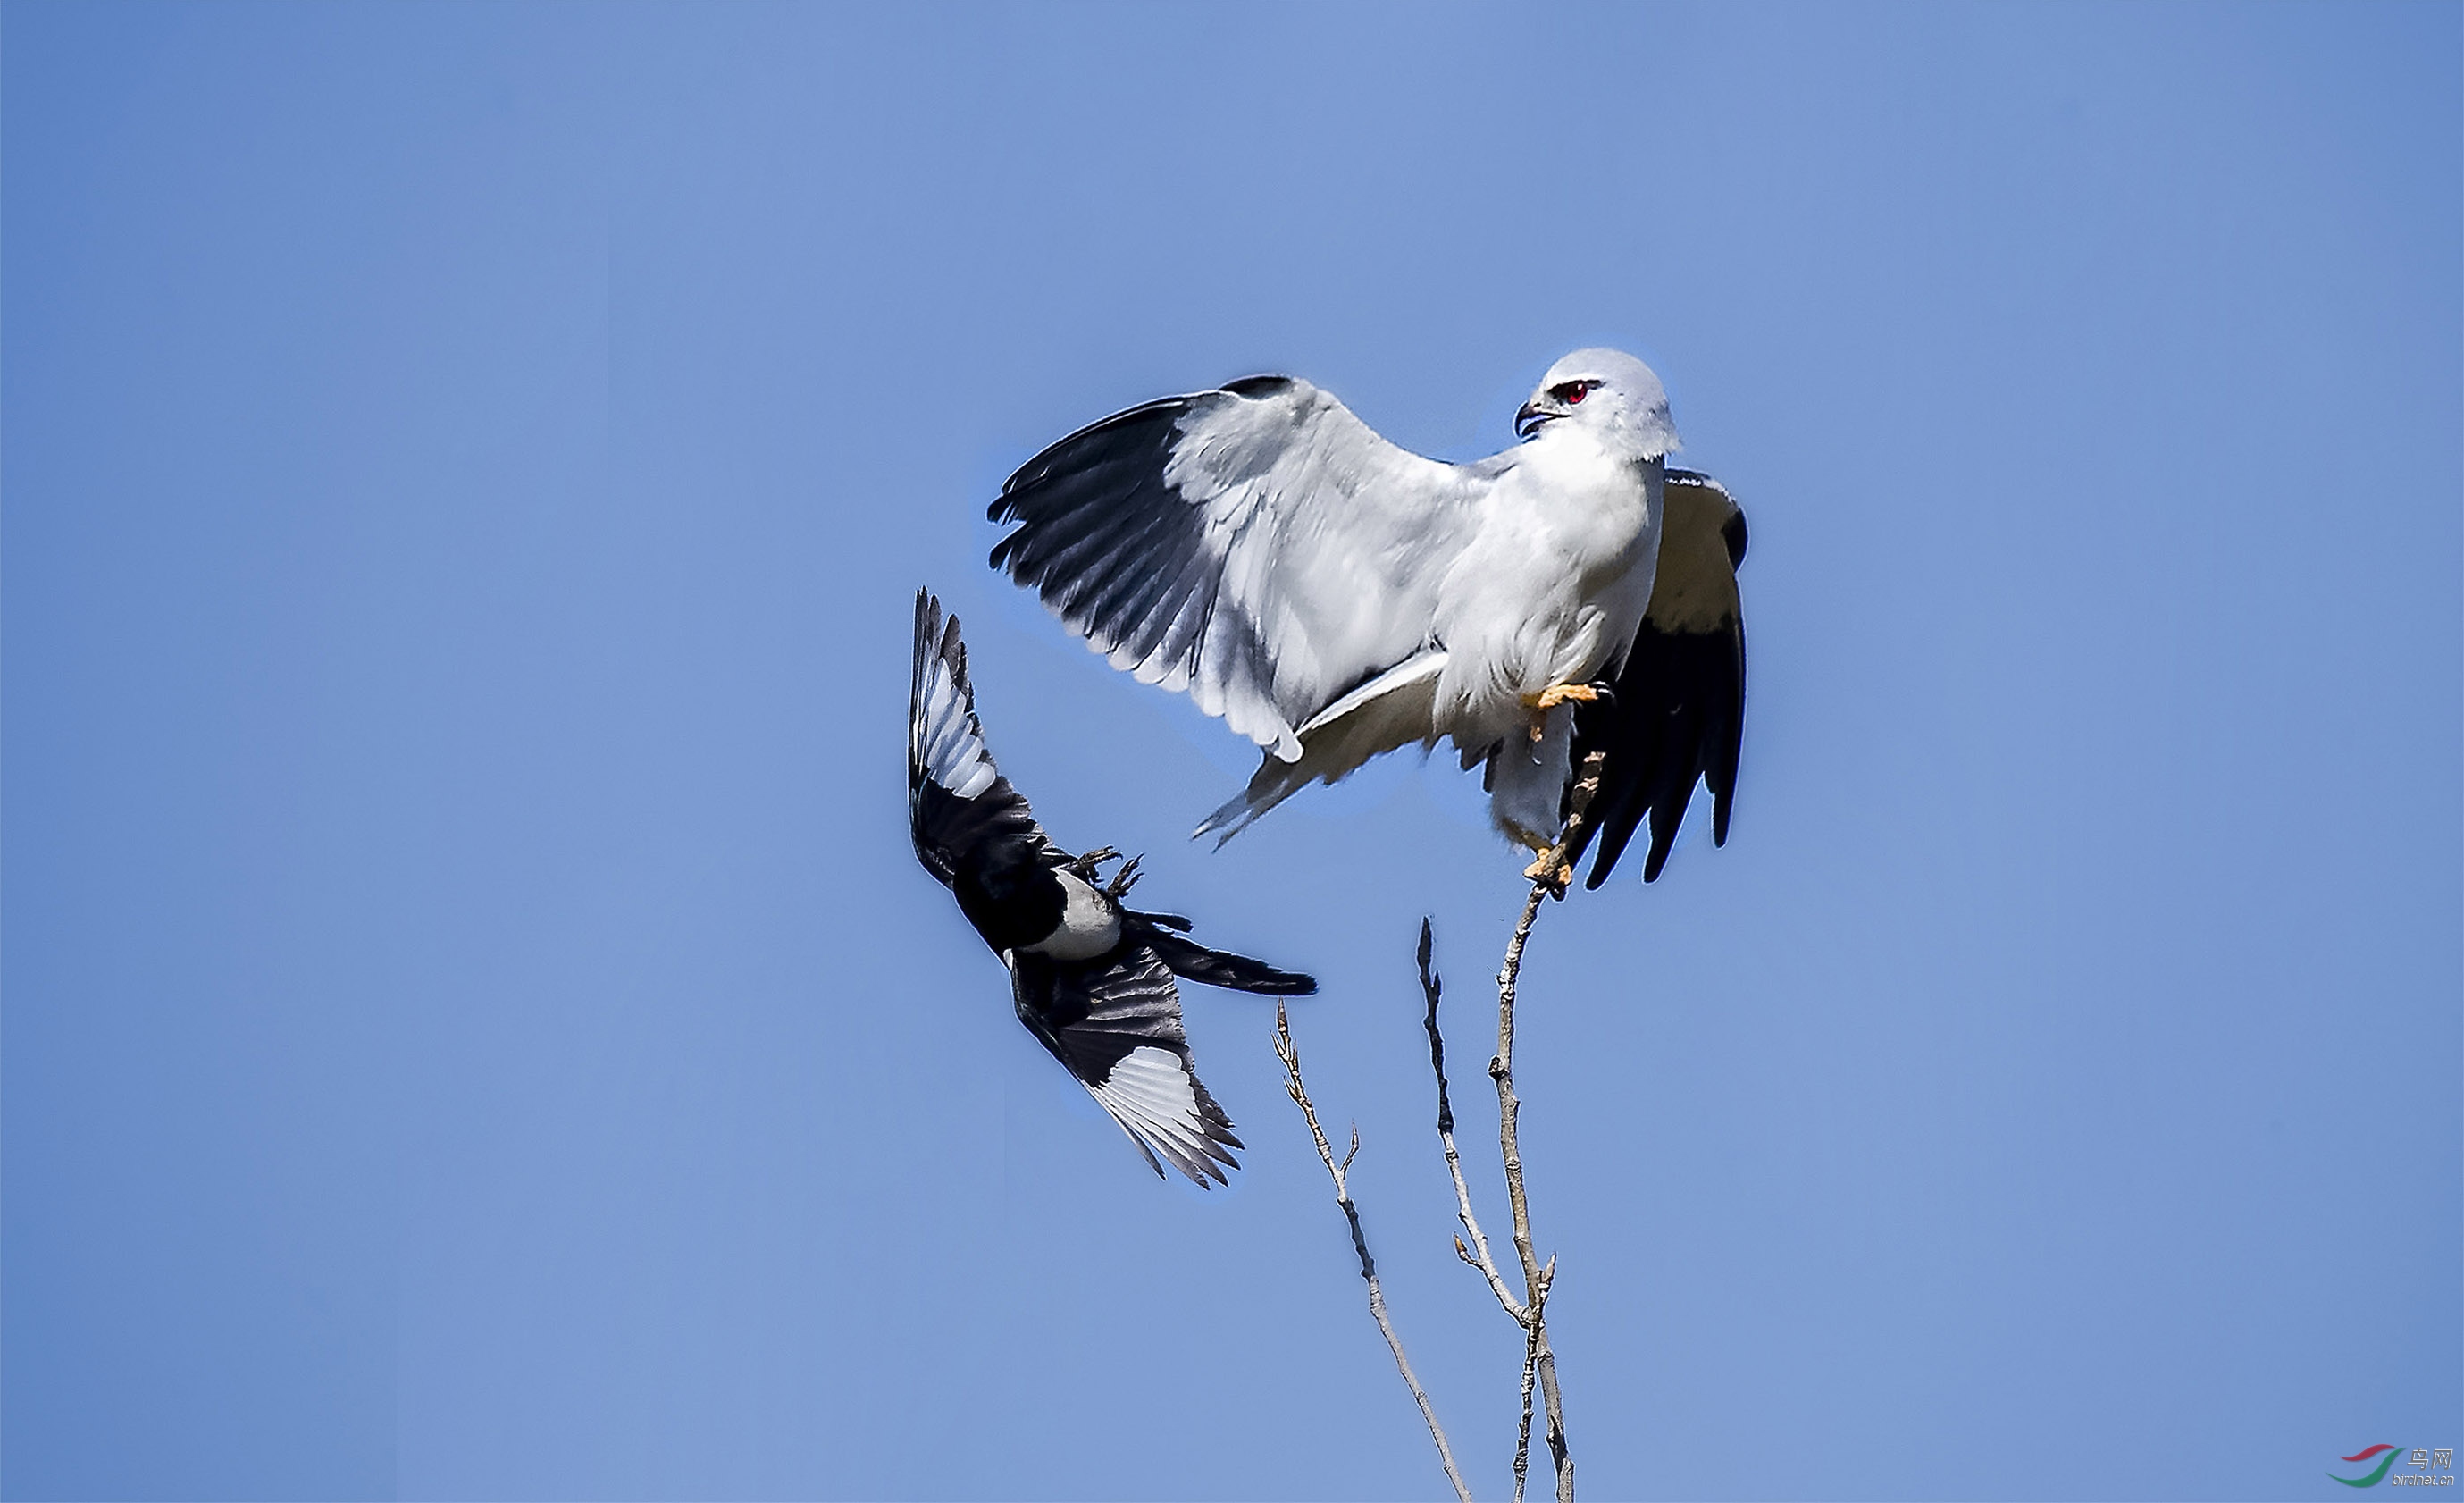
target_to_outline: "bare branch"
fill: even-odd
[[[1533,1396],[1537,1351],[1536,1336],[1533,1327],[1526,1326],[1527,1342],[1520,1387],[1520,1415],[1517,1445],[1513,1462],[1514,1503],[1523,1503],[1528,1471],[1530,1432],[1533,1414]]]
[[[1486,1237],[1477,1221],[1453,1133],[1454,1122],[1443,1066],[1443,1044],[1439,1023],[1441,984],[1432,967],[1433,936],[1430,921],[1424,917],[1418,952],[1419,974],[1425,1001],[1424,1026],[1429,1039],[1431,1062],[1438,1087],[1438,1132],[1457,1196],[1459,1220],[1471,1239],[1470,1251],[1458,1237],[1456,1247],[1460,1259],[1483,1274],[1506,1313],[1520,1326],[1529,1327],[1531,1314],[1524,1302],[1516,1298],[1495,1265]]]
[[[1356,1123],[1353,1126],[1350,1148],[1339,1165],[1304,1085],[1299,1057],[1289,1032],[1286,1008],[1278,1002],[1275,1049],[1287,1070],[1288,1094],[1301,1109],[1318,1153],[1334,1183],[1336,1203],[1346,1216],[1367,1291],[1370,1310],[1430,1431],[1446,1476],[1462,1503],[1472,1503],[1471,1494],[1460,1475],[1446,1436],[1422,1387],[1408,1361],[1398,1337],[1389,1317],[1358,1212],[1348,1192],[1348,1171],[1360,1147]]]
[[[1537,1378],[1547,1416],[1547,1438],[1555,1470],[1558,1503],[1573,1503],[1573,1469],[1565,1434],[1561,1398],[1553,1354],[1547,1337],[1545,1306],[1554,1271],[1553,1256],[1544,1270],[1533,1249],[1518,1136],[1519,1102],[1512,1083],[1515,989],[1524,951],[1544,897],[1561,895],[1573,873],[1568,858],[1598,786],[1604,756],[1595,752],[1587,757],[1570,799],[1568,820],[1555,847],[1534,865],[1532,887],[1508,945],[1498,980],[1500,1003],[1498,1050],[1488,1068],[1499,1096],[1501,1151],[1512,1221],[1513,1241],[1525,1274],[1525,1305],[1529,1308],[1527,1359]]]

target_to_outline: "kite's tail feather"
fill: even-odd
[[[1284,763],[1268,755],[1263,758],[1260,769],[1242,791],[1210,813],[1192,833],[1193,840],[1215,833],[1217,850],[1313,779],[1303,770],[1305,763]]]
[[[1432,652],[1345,697],[1300,732],[1301,757],[1286,763],[1267,753],[1243,791],[1209,814],[1193,833],[1193,839],[1219,832],[1218,847],[1294,793],[1315,782],[1335,783],[1376,756],[1413,743],[1435,744],[1431,730],[1436,692],[1436,667],[1442,666],[1443,654]]]

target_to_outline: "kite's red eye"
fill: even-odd
[[[1568,406],[1579,405],[1595,383],[1584,381],[1574,381],[1560,384],[1551,389],[1551,394]]]
[[[1579,383],[1573,385],[1568,394],[1566,399],[1569,405],[1576,405],[1583,401],[1588,392],[1588,386]]]

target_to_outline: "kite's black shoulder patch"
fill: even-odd
[[[1743,513],[1724,486],[1707,475],[1685,469],[1671,467],[1665,473],[1667,481],[1672,484],[1682,484],[1711,492],[1727,503],[1728,514],[1720,530],[1732,570],[1742,564],[1748,549],[1748,531]]]
[[[1275,395],[1290,387],[1294,383],[1292,378],[1281,375],[1262,374],[1243,378],[1225,384],[1221,389],[1233,394],[1255,399]]]

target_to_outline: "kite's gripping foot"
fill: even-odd
[[[1141,874],[1138,870],[1143,855],[1130,857],[1116,873],[1104,889],[1105,895],[1116,902],[1127,895]]]
[[[1523,873],[1528,880],[1549,887],[1554,896],[1563,897],[1573,874],[1572,867],[1564,860],[1561,847],[1552,845],[1545,848],[1535,847],[1537,858]]]
[[[1534,744],[1544,738],[1548,712],[1562,702],[1595,702],[1609,697],[1609,691],[1600,685],[1585,683],[1551,684],[1537,694],[1522,696],[1522,701],[1530,712],[1529,738]]]

